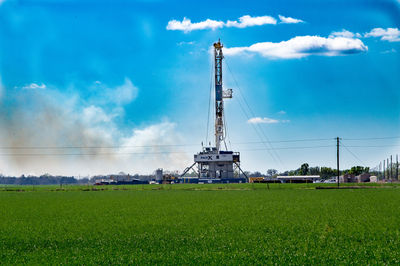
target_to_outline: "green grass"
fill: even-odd
[[[90,186],[68,186],[59,191],[60,186],[20,187],[6,187],[0,188],[0,263],[7,264],[123,264],[263,264],[267,263],[288,264],[400,264],[400,189],[393,185],[385,188],[334,190],[314,190],[316,184],[271,184],[268,191],[265,184],[185,185],[159,185],[100,187],[108,190],[92,191]]]

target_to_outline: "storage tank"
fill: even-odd
[[[163,179],[163,170],[164,169],[160,168],[156,170],[156,181],[160,181],[160,183]]]

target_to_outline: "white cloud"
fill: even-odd
[[[314,55],[333,56],[359,53],[367,51],[368,49],[361,40],[357,39],[340,37],[327,38],[316,36],[297,36],[287,41],[283,41],[278,43],[268,42],[256,43],[247,47],[240,47],[224,48],[224,55],[258,54],[264,57],[286,59],[308,57],[306,56]]]
[[[280,21],[281,19],[281,23],[288,24],[292,24],[303,23],[304,21],[300,19],[296,19],[291,17],[287,17],[280,15],[279,16]]]
[[[188,45],[192,45],[196,43],[194,41],[190,41],[186,42],[187,41],[182,41],[176,44],[179,46]]]
[[[189,32],[193,30],[212,29],[214,30],[218,28],[222,28],[225,24],[221,21],[219,21],[208,19],[204,21],[196,23],[192,23],[190,19],[189,19],[185,17],[182,21],[173,20],[169,21],[167,26],[166,29],[169,30],[180,30],[185,32],[185,33]]]
[[[391,42],[399,42],[400,40],[400,30],[397,28],[389,28],[385,29],[381,28],[374,28],[369,32],[364,34],[364,37],[380,37],[380,40],[383,40]]]
[[[253,17],[249,15],[244,15],[237,20],[233,21],[228,20],[227,22],[209,19],[196,23],[192,23],[190,19],[184,17],[182,21],[174,20],[169,21],[166,28],[168,30],[178,30],[183,31],[186,33],[196,30],[210,29],[214,30],[218,28],[229,27],[244,28],[254,26],[259,26],[269,24],[277,24],[276,19],[270,16],[259,16]],[[292,19],[291,17],[287,19]]]
[[[118,104],[125,104],[129,103],[134,100],[137,96],[138,92],[138,87],[134,86],[132,82],[129,78],[125,78],[124,84],[113,89],[111,89],[108,93],[110,98],[111,96],[110,100]]]
[[[26,85],[21,88],[24,89],[45,89],[46,87],[46,85],[42,83],[40,84],[35,83],[31,83],[31,84]]]
[[[240,16],[239,21],[232,21],[228,20],[225,24],[226,27],[231,27],[244,28],[254,26],[259,26],[269,24],[275,24],[277,23],[276,19],[270,16],[262,16],[252,17],[248,15],[245,15],[241,17]]]
[[[253,117],[255,118],[250,118],[247,122],[251,124],[271,124],[278,123],[281,121],[274,119],[273,119],[266,117]]]
[[[277,113],[281,115],[287,114],[286,113],[286,111],[282,110]]]
[[[393,48],[389,50],[382,51],[381,54],[384,54],[397,53],[397,50]]]
[[[362,37],[361,34],[357,33],[354,33],[344,29],[342,31],[334,32],[332,32],[329,36],[329,38],[339,37],[350,38],[356,38],[354,37],[360,38]]]

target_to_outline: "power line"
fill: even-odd
[[[110,152],[88,153],[0,153],[0,156],[87,156],[108,155],[149,155],[160,154],[183,153],[187,153],[183,151],[161,151],[159,152]],[[318,146],[309,146],[287,147],[277,147],[273,148],[279,150],[302,149],[323,148],[330,147],[334,147],[334,145],[322,145]],[[254,151],[267,150],[271,150],[271,148],[256,148],[254,149],[245,149],[242,151]]]
[[[246,99],[241,91],[241,89],[226,59],[225,58],[225,62],[228,68],[229,72],[230,72],[235,83],[239,92],[239,94],[247,106],[247,107],[254,118],[255,116],[255,115],[251,108]],[[265,133],[260,126],[259,124],[258,127],[258,128],[264,137],[271,148],[271,149],[273,153],[270,152],[269,152],[272,158],[276,161],[275,156],[281,164],[282,165],[284,164],[276,151],[274,151],[273,147]],[[247,114],[247,111],[246,113],[247,119],[251,119],[250,118]],[[256,127],[253,123],[252,125],[255,130]],[[257,134],[259,134],[256,129]],[[273,154],[275,155],[273,157],[272,153]],[[238,102],[240,103],[239,99]]]
[[[289,147],[275,147],[272,149],[277,150],[286,150],[303,149],[321,148],[334,147],[336,146],[334,145],[322,145],[318,146],[307,146]],[[244,149],[241,151],[253,151],[262,150],[266,150],[266,148],[259,148],[257,149]]]
[[[208,142],[209,130],[210,115],[211,103],[212,93],[213,81],[213,77],[212,73],[213,73],[212,69],[213,67],[211,63],[210,76],[210,83],[209,94],[208,109],[207,124],[206,141],[206,146],[208,145],[207,142]]]
[[[242,104],[239,98],[237,98],[238,100],[239,105],[242,111],[247,118],[248,119],[250,119],[250,117],[245,109]],[[263,139],[262,138],[259,132],[256,127],[252,123],[253,128],[261,141],[260,143],[263,143],[265,146],[265,142],[261,140]],[[276,159],[270,151],[268,149],[268,152],[272,159],[276,162],[277,162]]]
[[[43,149],[49,149],[47,150],[56,149],[111,149],[134,148],[146,148],[169,147],[185,147],[196,146],[199,144],[157,144],[155,145],[126,145],[104,146],[4,146],[0,147],[0,149],[7,150],[20,150],[27,149],[25,150],[34,149],[40,150]],[[281,140],[276,140],[268,141],[271,143],[283,143],[300,142],[329,141],[334,139],[332,138],[326,138],[324,139],[303,139]],[[351,145],[347,148],[370,148],[393,147],[399,147],[400,145]],[[232,144],[241,145],[261,144],[269,143],[265,141],[250,141],[248,142],[232,142]],[[274,150],[273,146],[270,150]]]
[[[342,138],[345,140],[361,140],[359,141],[368,140],[374,140],[389,139],[399,139],[400,137],[400,136],[395,136],[393,137],[376,137],[360,138]]]
[[[353,146],[348,146],[346,147],[355,148],[374,148],[389,147],[399,147],[400,145],[351,145]]]
[[[354,154],[347,146],[343,144],[344,143],[340,141],[340,144],[357,160],[364,166],[366,166],[366,165],[362,160],[361,162],[361,158],[360,160],[359,157]]]
[[[311,141],[309,142],[316,141],[331,141],[334,139],[332,138],[321,138],[319,139],[301,139],[283,140],[274,140],[276,141],[271,140],[268,142],[272,143],[276,143],[293,142],[304,142]],[[237,142],[234,144],[249,144],[253,143],[255,144],[264,142],[262,141],[251,141],[249,142]]]
[[[39,149],[37,150],[44,149],[109,149],[130,148],[152,148],[163,147],[167,147],[182,146],[180,147],[189,146],[196,146],[199,144],[161,144],[159,145],[132,145],[100,146],[6,146],[0,147],[0,149],[14,150],[15,149]]]
[[[132,153],[134,152],[128,153],[78,153],[29,153],[17,153],[13,154],[11,153],[5,154],[1,154],[0,152],[0,156],[89,156],[108,155],[106,156],[113,155],[146,155],[163,154],[180,153],[184,153],[186,152],[176,151],[166,151],[164,152],[156,152],[136,153]]]

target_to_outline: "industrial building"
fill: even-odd
[[[357,183],[370,182],[371,180],[371,174],[367,173],[364,173],[356,176],[352,174],[345,174],[339,177],[339,182],[342,183]]]

